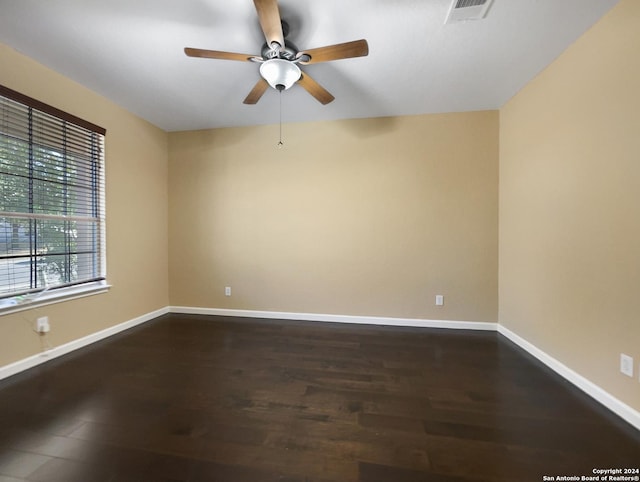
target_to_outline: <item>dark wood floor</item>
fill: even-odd
[[[496,333],[360,326],[264,320],[231,319],[197,316],[168,315],[62,358],[0,382],[0,482],[31,481],[89,482],[200,481],[241,482],[382,482],[542,481],[544,475],[592,475],[592,469],[640,466],[640,434]]]

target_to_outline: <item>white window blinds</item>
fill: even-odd
[[[0,86],[0,298],[99,281],[105,279],[104,158],[104,129],[4,87]]]

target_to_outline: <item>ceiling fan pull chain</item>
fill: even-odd
[[[279,141],[277,145],[278,148],[283,148],[284,144],[282,140],[282,90],[279,90]]]

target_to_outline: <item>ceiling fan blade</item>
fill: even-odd
[[[256,84],[248,95],[242,103],[252,105],[257,103],[260,99],[269,86],[269,85],[265,80],[261,78]]]
[[[191,48],[188,47],[184,49],[186,55],[190,57],[206,58],[226,60],[245,61],[249,61],[253,58],[258,57],[255,55],[226,52],[220,51]]]
[[[367,41],[364,39],[354,41],[317,48],[300,52],[297,55],[297,59],[306,56],[310,57],[308,61],[301,60],[300,63],[305,64],[310,64],[335,60],[358,57],[367,56],[369,52]]]
[[[301,86],[305,89],[322,104],[325,105],[333,101],[336,98],[314,80],[305,73],[302,73],[301,77],[298,82]]]
[[[270,46],[276,41],[280,46],[284,47],[284,37],[280,15],[277,0],[254,0],[254,4],[258,14],[260,23],[268,45]]]

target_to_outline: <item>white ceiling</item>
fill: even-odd
[[[283,122],[289,122],[498,109],[612,7],[619,0],[495,0],[485,20],[444,25],[452,0],[280,0],[280,15],[292,25],[288,38],[303,50],[364,38],[369,42],[370,56],[305,66],[304,70],[337,98],[324,107],[298,85],[282,94]],[[184,46],[259,55],[264,40],[252,0],[0,0],[0,41],[89,88],[167,131],[278,123],[278,93],[270,88],[256,106],[241,103],[258,79],[258,63],[190,58],[183,53]]]

